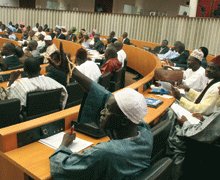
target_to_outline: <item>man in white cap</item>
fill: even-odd
[[[151,154],[153,145],[153,138],[149,127],[143,120],[147,112],[147,108],[144,96],[133,89],[127,88],[117,92],[113,95],[102,87],[82,74],[75,68],[73,71],[73,76],[88,93],[85,107],[91,109],[85,118],[89,119],[91,114],[92,117],[97,117],[96,110],[98,109],[102,109],[99,122],[100,126],[106,133],[110,139],[110,141],[101,143],[91,148],[86,150],[82,153],[72,153],[68,147],[75,138],[75,134],[65,134],[60,147],[50,158],[51,172],[53,179],[103,179],[101,180],[110,179],[130,179],[134,178],[145,169],[147,169],[150,165]],[[99,104],[95,109],[93,107]]]
[[[183,79],[182,84],[197,91],[202,91],[206,86],[209,80],[205,75],[205,70],[201,65],[202,60],[204,56],[202,51],[195,49],[190,55],[188,59],[188,68],[183,74]]]
[[[45,45],[46,52],[44,52],[40,55],[44,56],[44,63],[47,63],[48,62],[47,58],[54,52],[58,50],[55,44],[53,44],[52,37],[50,35],[46,35],[44,39],[46,46]]]

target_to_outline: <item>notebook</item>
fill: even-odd
[[[44,139],[40,139],[39,142],[50,147],[54,149],[58,149],[62,141],[63,137],[65,133],[63,132],[61,132],[59,133]],[[69,147],[72,152],[78,152],[92,145],[94,143],[78,138],[77,136],[76,138]]]
[[[147,106],[151,107],[156,108],[162,104],[164,102],[162,100],[153,98],[145,98],[146,100]]]

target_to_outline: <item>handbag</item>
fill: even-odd
[[[154,75],[154,80],[159,81],[157,80],[169,82],[173,84],[177,83],[181,83],[183,78],[183,71],[181,70],[176,70],[169,66],[164,66],[164,67],[156,69]]]

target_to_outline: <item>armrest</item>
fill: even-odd
[[[139,180],[157,180],[155,179],[166,180],[164,179],[168,180],[170,179],[172,163],[172,159],[168,158],[169,157],[164,157],[156,162],[149,168],[142,172],[136,179]]]

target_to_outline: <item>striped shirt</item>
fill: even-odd
[[[26,106],[26,104],[27,94],[30,92],[39,91],[43,91],[57,89],[62,88],[61,95],[60,103],[61,103],[63,110],[65,107],[68,96],[67,92],[64,86],[49,77],[43,76],[44,75],[32,78],[22,78],[17,80],[7,89],[8,91],[8,97],[9,99],[16,98],[20,99],[21,103],[21,106]]]

